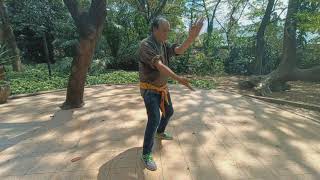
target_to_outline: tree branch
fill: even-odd
[[[211,21],[210,19],[211,23],[213,23],[213,20],[214,18],[218,7],[221,2],[221,0],[218,0],[217,4],[215,5],[213,13],[211,17]]]
[[[165,6],[167,2],[167,0],[162,0],[158,3],[160,4],[156,7],[159,7],[154,11],[156,12],[152,13],[151,18],[150,16],[150,20],[151,20],[157,16],[158,16]]]
[[[75,23],[78,27],[80,23],[80,16],[79,5],[77,0],[63,0],[69,11],[72,17],[75,22]]]
[[[145,14],[146,10],[145,5],[145,1],[143,0],[136,0],[138,8],[140,12],[144,12]]]
[[[246,3],[243,8],[239,16],[239,17],[235,22],[237,23],[240,19],[241,18],[245,8],[246,8],[247,4],[248,4],[249,0],[247,0]]]
[[[205,0],[203,0],[203,5],[205,12],[207,20],[207,21],[208,27],[210,22],[209,15],[206,4]]]
[[[0,8],[1,8],[0,12],[1,20],[3,24],[7,24],[8,23],[8,19],[6,11],[6,8],[4,4],[3,0],[0,0]]]
[[[283,8],[279,15],[278,16],[278,17],[273,20],[269,22],[269,24],[274,23],[274,22],[279,20],[281,15],[282,15],[282,13],[288,8]]]
[[[98,27],[102,25],[104,23],[106,15],[106,0],[92,0],[92,1],[89,12],[90,19],[96,27]]]
[[[226,34],[227,32],[227,31],[216,17],[215,18],[216,20],[221,27],[225,32]]]

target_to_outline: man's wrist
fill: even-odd
[[[176,76],[175,80],[179,82],[180,82],[180,78],[181,80],[180,76],[176,75]]]
[[[186,40],[187,43],[190,44],[194,41],[194,38],[193,38],[189,36]]]

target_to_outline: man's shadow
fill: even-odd
[[[141,158],[142,151],[142,147],[135,147],[127,150],[119,154],[118,154],[113,158],[101,166],[99,169],[97,180],[144,180],[145,178],[145,166]],[[153,153],[159,153],[162,147],[162,144],[161,140],[155,139],[154,144]]]

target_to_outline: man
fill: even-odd
[[[183,54],[188,48],[198,35],[203,25],[204,18],[198,19],[192,27],[189,33],[189,36],[186,41],[179,46],[175,44],[170,45],[166,42],[168,38],[168,34],[170,30],[170,24],[164,17],[158,17],[153,20],[151,24],[151,35],[141,42],[139,52],[140,59],[139,64],[140,88],[142,97],[143,97],[148,116],[148,120],[144,136],[142,160],[143,160],[147,169],[154,171],[158,168],[152,157],[152,149],[155,137],[160,139],[169,140],[173,139],[171,134],[164,132],[170,118],[173,114],[173,107],[167,85],[167,79],[170,77],[192,90],[193,90],[187,79],[177,75],[168,67],[169,59],[173,56]],[[161,110],[162,114],[160,117],[160,111]]]

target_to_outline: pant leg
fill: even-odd
[[[143,150],[143,154],[151,153],[154,141],[154,138],[155,134],[160,122],[160,104],[161,98],[160,94],[158,94],[149,90],[146,90],[143,97],[144,99],[145,106],[147,111],[148,119],[144,137]]]
[[[167,103],[165,103],[165,116],[162,115],[161,118],[160,124],[157,130],[158,133],[162,133],[164,132],[167,125],[174,112],[170,95],[170,92],[168,95],[169,100],[169,104]]]

